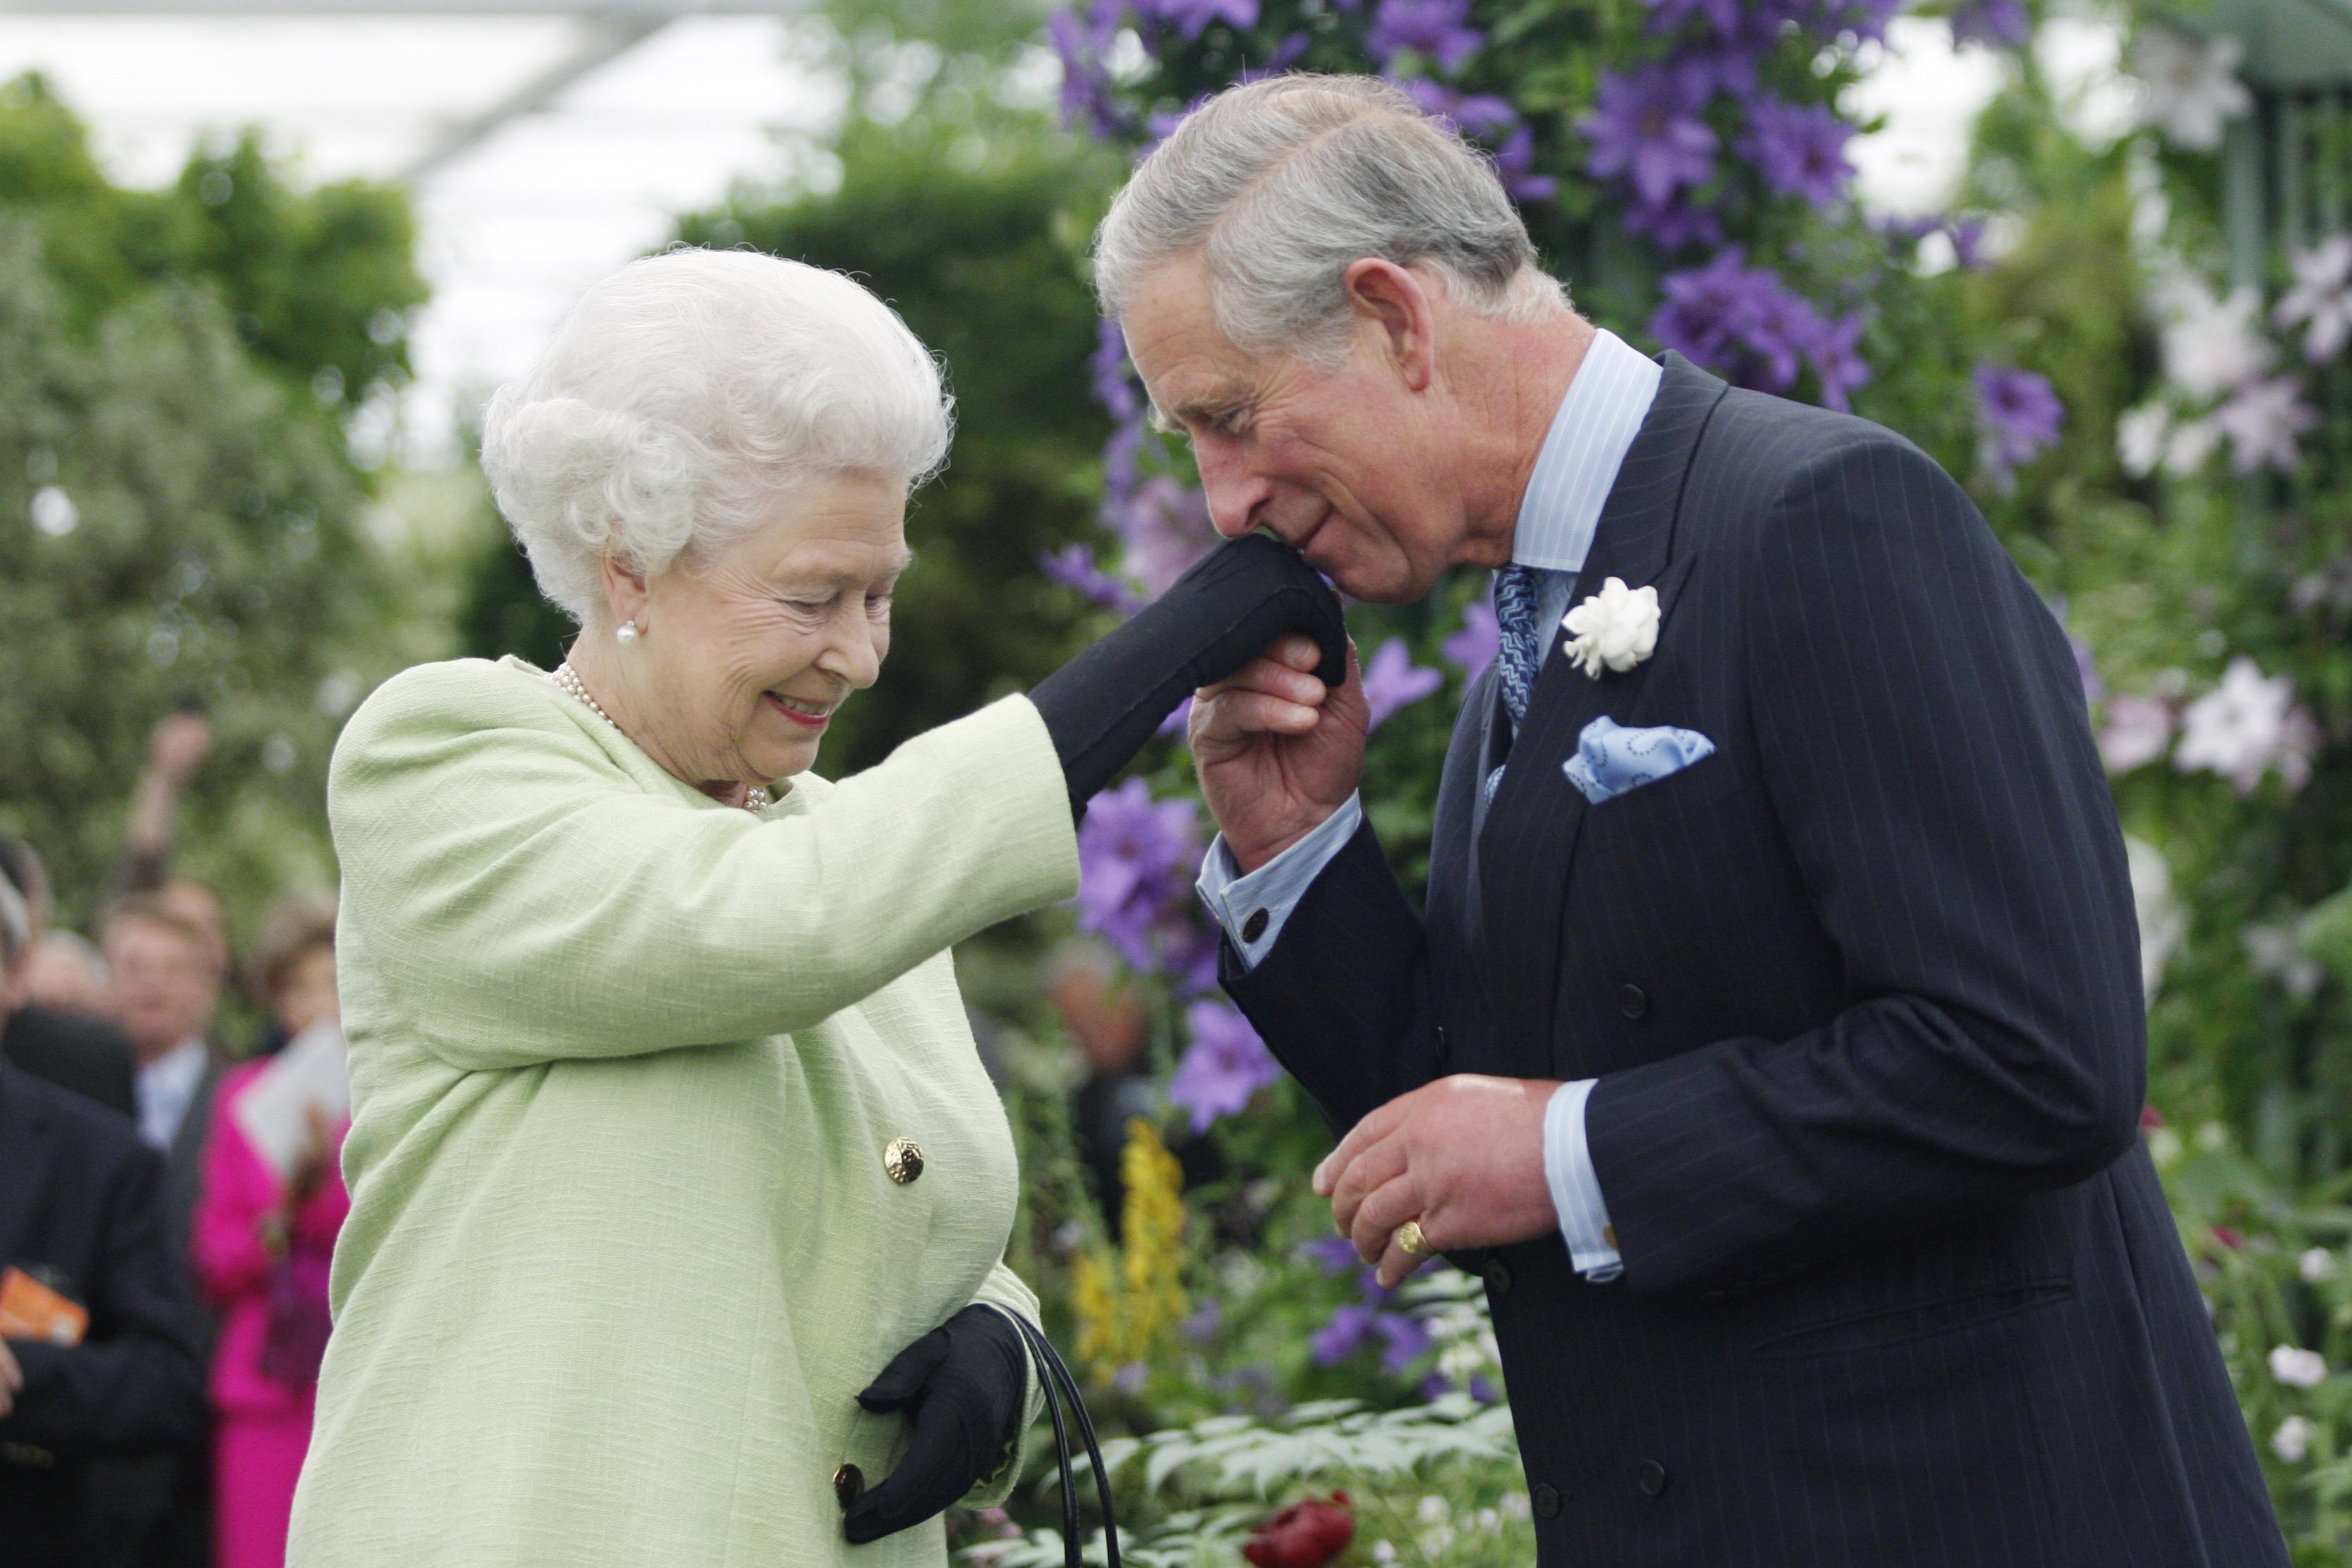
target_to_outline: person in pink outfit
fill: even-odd
[[[257,976],[290,1045],[284,1055],[247,1063],[227,1075],[217,1096],[191,1243],[194,1274],[221,1315],[209,1389],[218,1418],[215,1451],[216,1568],[283,1568],[290,1506],[311,1433],[318,1369],[328,1332],[327,1285],[331,1249],[350,1206],[337,1158],[349,1119],[303,1102],[299,1139],[277,1162],[239,1110],[294,1053],[319,1044],[307,1031],[336,1023],[332,910],[280,907]]]

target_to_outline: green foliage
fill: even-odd
[[[0,644],[0,830],[26,836],[50,859],[68,921],[86,920],[111,872],[124,805],[153,722],[176,704],[202,704],[215,721],[215,752],[195,781],[184,831],[185,868],[221,885],[242,917],[286,884],[332,881],[320,808],[323,771],[338,721],[374,677],[441,649],[417,616],[432,588],[402,574],[368,527],[369,488],[347,453],[338,416],[313,388],[323,377],[357,391],[404,374],[404,311],[422,299],[404,196],[390,189],[350,184],[299,193],[265,160],[254,137],[196,158],[172,191],[114,187],[93,161],[83,127],[37,77],[0,89],[0,609],[12,631]],[[439,556],[409,549],[394,507],[377,511],[407,563],[437,569]]]
[[[0,611],[13,629],[0,651],[0,815],[52,859],[70,915],[83,916],[110,865],[124,798],[154,720],[180,700],[211,710],[221,737],[200,807],[209,845],[201,868],[256,890],[289,879],[322,881],[316,807],[335,719],[358,689],[354,673],[319,697],[338,642],[353,636],[376,589],[369,552],[353,526],[362,499],[324,425],[287,412],[288,393],[251,365],[214,301],[187,285],[167,284],[107,314],[90,343],[68,329],[29,224],[11,219],[0,230]]]
[[[29,215],[72,324],[86,331],[165,279],[215,289],[240,339],[261,363],[305,388],[319,383],[330,404],[406,376],[406,313],[423,301],[427,290],[414,263],[415,225],[404,195],[394,187],[351,180],[298,192],[268,160],[257,132],[247,132],[224,146],[197,152],[172,189],[152,192],[115,187],[97,166],[84,127],[37,74],[0,88],[0,205]]]

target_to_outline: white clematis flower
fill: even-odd
[[[2133,479],[2146,479],[2162,462],[2171,431],[2171,416],[2161,403],[2149,403],[2127,411],[2117,421],[2117,447],[2119,462],[2126,474]]]
[[[2201,402],[2226,393],[2266,370],[2272,363],[2273,349],[2258,330],[2261,299],[2252,288],[2242,288],[2220,300],[2194,280],[2175,279],[2166,288],[2168,320],[2160,335],[2165,374],[2192,399]]]
[[[2297,790],[2308,780],[2311,758],[2319,739],[2310,715],[2295,703],[2293,679],[2285,674],[2265,678],[2253,659],[2242,655],[2232,659],[2218,685],[2182,712],[2181,738],[2174,752],[2174,763],[2183,771],[2210,771],[2229,781],[2242,795],[2252,793],[2264,774],[2275,767],[2289,788]]]
[[[2282,1344],[2274,1348],[2268,1356],[2269,1366],[2274,1379],[2283,1385],[2306,1389],[2317,1386],[2328,1375],[2325,1361],[2319,1352],[2290,1345]]]
[[[2273,323],[2283,330],[2300,323],[2305,325],[2305,353],[2311,363],[2323,363],[2335,358],[2352,336],[2352,237],[2340,234],[2327,237],[2311,249],[2290,252],[2289,260],[2296,279],[2295,286],[2279,302],[2273,313]]]
[[[1630,590],[1621,577],[1607,578],[1601,592],[1588,597],[1567,613],[1563,624],[1572,637],[1562,651],[1589,676],[1597,679],[1602,668],[1622,673],[1650,657],[1654,650],[1661,617],[1657,594],[1654,585]]]
[[[2235,75],[2245,52],[2241,39],[2221,36],[2200,44],[2168,28],[2153,25],[2142,29],[2135,52],[2135,67],[2145,86],[2140,115],[2145,122],[2158,126],[2170,142],[2184,148],[2208,150],[2220,146],[2226,121],[2247,115],[2252,106],[2252,95]]]

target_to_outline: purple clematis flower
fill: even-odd
[[[1193,1002],[1185,1014],[1193,1040],[1171,1079],[1168,1093],[1171,1102],[1190,1113],[1192,1132],[1202,1133],[1220,1118],[1243,1111],[1258,1090],[1278,1080],[1282,1071],[1254,1028],[1235,1008],[1217,1000]]]
[[[1718,246],[1725,237],[1720,218],[1711,210],[1688,205],[1679,195],[1664,205],[1654,207],[1638,202],[1625,211],[1624,220],[1627,229],[1648,237],[1662,250],[1671,252],[1695,245]]]
[[[1318,1237],[1303,1244],[1298,1250],[1323,1267],[1328,1273],[1342,1274],[1363,1268],[1352,1242],[1344,1236],[1332,1235]]]
[[[1391,1374],[1401,1376],[1407,1373],[1412,1363],[1430,1349],[1431,1336],[1420,1320],[1399,1313],[1380,1313],[1374,1321],[1374,1327],[1387,1343],[1382,1355],[1382,1367]]]
[[[1702,105],[1721,91],[1743,102],[1757,93],[1760,49],[1752,43],[1730,42],[1679,49],[1667,62]]]
[[[1712,174],[1719,139],[1696,114],[1702,103],[1681,74],[1654,64],[1627,74],[1604,72],[1600,81],[1594,111],[1578,124],[1591,148],[1588,168],[1596,177],[1625,179],[1643,205],[1662,207],[1681,187],[1704,184]]]
[[[2066,413],[2050,383],[2036,373],[1981,361],[1971,374],[1979,401],[1979,418],[1984,436],[1979,461],[2004,490],[2014,483],[2014,468],[2029,461],[2056,442]]]
[[[1980,219],[1962,219],[1950,222],[1945,228],[1953,247],[1956,266],[1963,270],[1978,270],[1989,260],[1982,252],[1986,226]]]
[[[1127,543],[1126,565],[1150,598],[1162,594],[1192,564],[1219,542],[1203,491],[1163,474],[1144,481],[1136,489],[1121,521],[1120,531]]]
[[[1117,321],[1107,318],[1099,322],[1097,346],[1089,360],[1090,383],[1096,398],[1118,420],[1123,422],[1136,418],[1143,411],[1129,368],[1123,335]]]
[[[1444,681],[1440,671],[1412,665],[1410,651],[1402,637],[1391,637],[1381,644],[1363,668],[1361,674],[1363,693],[1370,709],[1370,728],[1375,729],[1396,711],[1432,694]]]
[[[1485,45],[1485,33],[1467,26],[1470,0],[1381,0],[1366,38],[1366,47],[1378,64],[1386,67],[1407,49],[1434,63],[1443,73],[1453,74]]]
[[[1197,37],[1213,23],[1223,22],[1237,32],[1255,26],[1260,12],[1259,0],[1132,0],[1139,21],[1173,27],[1187,42]]]
[[[1077,900],[1079,926],[1103,936],[1132,968],[1148,973],[1160,967],[1171,944],[1189,933],[1184,921],[1190,886],[1198,870],[1201,850],[1195,831],[1197,805],[1191,798],[1154,801],[1144,780],[1132,777],[1118,788],[1096,795],[1076,833],[1082,882]]]
[[[1792,103],[1766,93],[1748,103],[1749,127],[1740,147],[1769,186],[1781,193],[1801,195],[1817,206],[1828,206],[1843,199],[1853,173],[1843,153],[1853,128],[1825,105]]]
[[[1489,599],[1480,597],[1465,606],[1462,627],[1440,643],[1441,654],[1463,671],[1466,681],[1475,681],[1499,652],[1499,628],[1496,616]]]
[[[1870,373],[1855,352],[1864,320],[1859,315],[1836,322],[1826,321],[1810,303],[1789,290],[1770,269],[1748,267],[1741,248],[1732,246],[1704,267],[1670,273],[1661,281],[1666,299],[1651,319],[1650,331],[1669,347],[1744,385],[1783,394],[1793,388],[1804,364],[1811,362],[1821,378],[1824,404],[1843,408],[1847,391],[1867,380]]]
[[[1143,599],[1118,577],[1099,568],[1090,545],[1074,542],[1056,552],[1041,552],[1037,559],[1041,572],[1050,580],[1072,588],[1094,603],[1129,614],[1142,605]]]
[[[1997,47],[2020,47],[2031,39],[2032,25],[2022,0],[1967,0],[1953,12],[1949,21],[1956,44],[1974,43]]]
[[[1374,1307],[1360,1301],[1342,1304],[1322,1328],[1315,1331],[1310,1340],[1310,1355],[1316,1364],[1328,1367],[1348,1358],[1372,1335],[1379,1312]]]
[[[1076,8],[1056,11],[1047,19],[1048,37],[1062,62],[1061,118],[1064,130],[1083,128],[1099,141],[1124,136],[1131,122],[1118,104],[1105,60],[1118,33],[1119,11],[1113,0],[1093,0],[1083,23]]]
[[[1558,194],[1558,180],[1554,175],[1533,173],[1533,128],[1522,123],[1505,141],[1495,153],[1496,169],[1507,193],[1517,201],[1525,202],[1549,200]]]
[[[1518,112],[1508,101],[1496,95],[1461,93],[1440,82],[1423,76],[1390,79],[1414,100],[1425,114],[1456,127],[1463,134],[1474,140],[1489,141],[1507,134],[1520,124]]]
[[[1858,353],[1859,340],[1866,323],[1866,314],[1858,312],[1841,321],[1824,322],[1808,351],[1821,384],[1822,405],[1841,413],[1852,411],[1848,393],[1869,382],[1874,373]]]
[[[1651,30],[1656,33],[1671,32],[1693,18],[1703,19],[1715,32],[1725,37],[1733,36],[1740,30],[1744,19],[1742,0],[1647,0],[1652,13]]]
[[[1102,450],[1104,497],[1098,514],[1102,521],[1115,531],[1123,529],[1127,513],[1140,479],[1140,452],[1150,431],[1141,414],[1118,425]]]

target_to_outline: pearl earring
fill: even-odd
[[[623,645],[634,644],[641,634],[633,619],[623,624],[616,631],[616,640]]]

